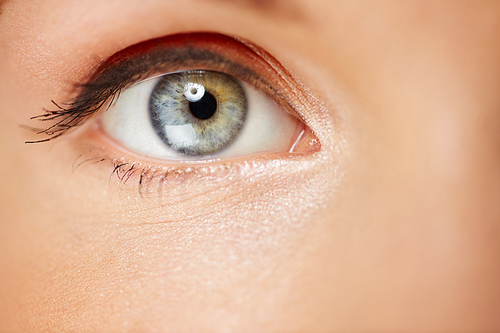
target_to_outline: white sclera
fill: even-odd
[[[101,121],[104,131],[126,148],[136,153],[152,158],[157,158],[167,160],[201,160],[217,158],[231,158],[263,152],[287,152],[290,148],[300,122],[297,118],[290,115],[283,110],[272,100],[263,93],[245,82],[241,82],[247,96],[248,104],[247,116],[243,127],[238,135],[230,145],[218,153],[207,155],[196,156],[184,155],[172,149],[157,136],[149,118],[148,104],[151,93],[160,79],[159,77],[147,80],[123,90],[115,102],[102,116]]]

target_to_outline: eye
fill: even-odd
[[[249,84],[221,72],[197,70],[172,73],[142,82],[124,90],[116,101],[103,115],[101,121],[104,131],[125,147],[137,153],[148,157],[179,160],[194,159],[229,158],[263,152],[277,152],[290,151],[305,125],[296,118],[287,113],[270,98]]]
[[[232,158],[261,153],[301,153],[317,151],[319,144],[315,136],[305,123],[299,110],[306,104],[314,105],[294,77],[271,55],[248,41],[215,33],[186,33],[168,36],[139,43],[116,53],[100,65],[81,88],[81,93],[74,101],[63,105],[53,103],[60,109],[35,117],[41,120],[56,122],[41,133],[50,137],[35,142],[43,142],[57,137],[81,124],[93,115],[99,113],[92,128],[103,140],[110,139],[123,148],[140,156],[162,160],[189,161],[201,161]]]

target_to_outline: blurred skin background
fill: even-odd
[[[230,332],[255,331],[406,331],[500,331],[500,1],[326,1],[120,0],[3,0],[0,17],[0,240],[0,332],[126,331],[145,332],[213,331]],[[28,119],[52,107],[51,102],[72,99],[74,83],[81,83],[104,60],[124,48],[152,38],[190,31],[211,31],[247,39],[266,50],[297,77],[316,102],[303,105],[304,121],[317,135],[322,151],[307,158],[259,168],[243,168],[219,175],[171,184],[160,195],[140,196],[134,182],[122,186],[110,176],[113,166],[85,164],[73,173],[72,165],[90,139],[79,129],[48,143],[27,145],[23,142],[38,138],[18,125],[43,126]],[[107,150],[126,155],[120,148],[108,143]]]

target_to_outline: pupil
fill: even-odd
[[[196,102],[189,102],[190,110],[194,116],[198,118],[203,120],[212,117],[215,112],[217,108],[217,104],[216,100],[212,94],[205,92],[204,96],[200,100]]]

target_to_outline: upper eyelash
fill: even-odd
[[[144,42],[120,51],[98,67],[86,84],[77,84],[76,88],[82,92],[73,102],[61,103],[51,102],[58,108],[54,110],[44,110],[46,113],[30,118],[42,121],[56,121],[52,125],[36,134],[47,134],[48,138],[25,142],[29,143],[36,143],[45,142],[61,136],[71,129],[79,125],[106,105],[110,106],[123,89],[134,83],[158,73],[179,70],[183,68],[213,69],[220,70],[233,75],[260,88],[279,103],[291,107],[282,93],[266,80],[265,76],[257,74],[252,68],[234,61],[216,51],[198,47],[195,39],[221,39],[227,43],[227,39],[231,39],[233,43],[238,43],[249,53],[254,53],[256,58],[261,58],[260,54],[245,41],[227,36],[213,33],[192,33],[165,37],[178,39],[187,38],[186,45],[179,45],[172,47],[161,38]],[[276,70],[274,66],[268,65],[267,70]],[[257,59],[265,63],[267,59]]]
[[[72,128],[78,126],[86,119],[101,109],[110,98],[112,98],[111,103],[119,96],[119,92],[131,82],[122,81],[114,86],[104,85],[103,86],[88,84],[82,84],[79,88],[89,92],[79,96],[76,102],[64,103],[65,108],[61,106],[53,100],[51,102],[59,109],[55,110],[45,110],[44,114],[32,117],[29,119],[36,119],[42,121],[50,121],[57,120],[56,123],[41,131],[38,131],[37,134],[44,134],[49,136],[48,138],[30,141],[26,141],[26,143],[39,143],[49,141],[62,135]]]

